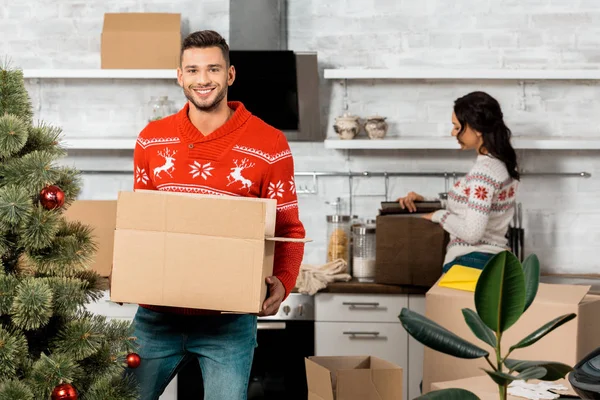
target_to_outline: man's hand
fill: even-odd
[[[280,305],[284,298],[285,294],[285,289],[282,283],[276,276],[271,276],[266,278],[266,282],[268,286],[269,297],[264,301],[262,309],[258,316],[267,316],[274,315],[278,312]]]

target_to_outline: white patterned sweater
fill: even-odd
[[[447,248],[444,264],[452,261],[457,257],[473,252],[482,252],[496,254],[504,250],[509,249],[506,234],[511,220],[515,211],[515,199],[518,188],[518,181],[511,178],[503,162],[491,156],[483,155],[478,155],[475,164],[465,177],[457,181],[449,192],[444,210],[436,211],[432,217],[432,221],[441,225],[450,235],[450,241]]]

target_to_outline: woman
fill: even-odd
[[[456,137],[463,150],[475,150],[477,157],[474,165],[465,177],[459,180],[448,193],[445,209],[422,216],[441,225],[450,235],[450,241],[448,245],[443,268],[444,274],[455,264],[481,269],[493,255],[508,249],[506,235],[508,227],[514,213],[515,198],[520,178],[515,151],[510,142],[511,132],[504,122],[500,105],[493,97],[483,92],[473,92],[455,101],[452,117],[452,136]],[[412,212],[416,211],[415,202],[424,200],[424,196],[411,192],[407,196],[398,199],[400,206]]]

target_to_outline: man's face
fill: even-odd
[[[198,110],[207,112],[216,109],[223,100],[227,101],[227,94],[228,86],[232,84],[235,78],[235,71],[232,65],[228,69],[220,47],[210,47],[208,48],[191,48],[184,51],[182,57],[182,64],[178,71],[178,83],[183,89],[186,97]]]

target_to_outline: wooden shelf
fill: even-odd
[[[325,148],[332,149],[366,150],[369,149],[375,150],[396,149],[460,149],[456,140],[452,138],[432,137],[407,137],[403,138],[393,138],[377,140],[363,139],[344,140],[336,139],[326,139],[324,144]],[[512,139],[513,146],[517,149],[558,150],[600,150],[600,138],[537,138],[517,137]]]
[[[126,139],[70,139],[66,138],[62,141],[62,145],[68,150],[133,150],[136,142],[136,138]]]
[[[571,70],[567,69],[561,70],[531,69],[473,69],[402,68],[398,69],[324,69],[324,79],[402,79],[411,80],[420,79],[443,80],[600,80],[600,69],[580,70]]]
[[[39,78],[48,79],[175,79],[177,76],[176,70],[152,69],[23,69],[24,78],[31,79]]]

